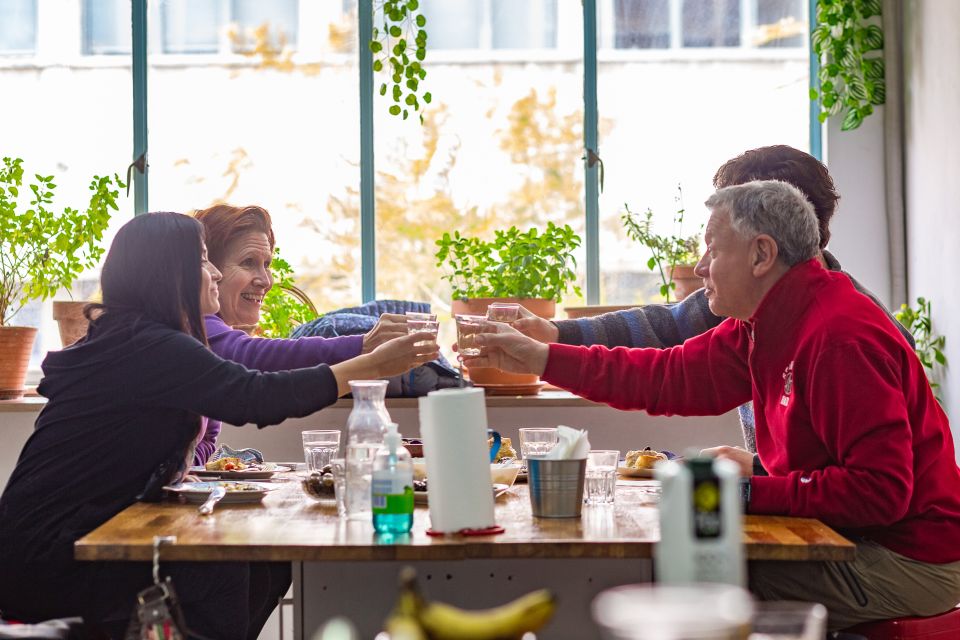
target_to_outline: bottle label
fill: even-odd
[[[379,474],[375,472],[373,477],[371,490],[372,508],[374,514],[409,514],[414,512],[414,494],[412,484],[412,477],[403,478],[393,474]]]

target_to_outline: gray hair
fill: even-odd
[[[779,256],[789,267],[816,256],[819,249],[819,229],[813,207],[801,191],[789,183],[773,180],[762,180],[722,188],[715,192],[704,204],[711,210],[723,210],[729,213],[732,227],[743,236],[755,237],[760,234],[770,235],[777,244]]]

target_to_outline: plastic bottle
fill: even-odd
[[[376,380],[374,381],[350,381],[354,405],[347,422],[346,471],[346,497],[345,502],[347,517],[352,520],[364,520],[369,522],[371,515],[371,485],[372,463],[383,442],[386,426],[392,422],[385,408],[386,381]]]
[[[401,437],[395,423],[389,423],[383,445],[377,453],[373,466],[371,495],[373,526],[378,533],[389,534],[400,534],[408,532],[412,529],[414,505],[413,478],[413,468],[410,454],[402,444]]]
[[[731,460],[698,457],[694,455],[681,464],[672,461],[658,464],[654,473],[663,486],[659,508],[660,518],[660,541],[655,545],[654,556],[657,582],[662,584],[683,585],[693,583],[723,583],[743,587],[746,582],[742,535],[742,509],[739,491],[739,469]]]

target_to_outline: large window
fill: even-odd
[[[525,0],[521,3],[514,0],[424,0],[421,6],[430,26],[429,47],[433,50],[486,49],[551,49],[557,46],[558,5],[567,4],[565,0]]]
[[[0,44],[0,56],[24,54],[28,55],[34,53],[36,48],[37,28],[37,13],[36,0],[0,0]]]

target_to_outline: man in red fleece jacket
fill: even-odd
[[[857,541],[857,559],[852,563],[752,563],[750,570],[751,587],[761,598],[817,600],[829,608],[831,630],[861,622],[907,615],[935,615],[960,603],[960,477],[947,418],[934,398],[922,366],[910,346],[875,303],[855,290],[847,276],[826,271],[815,259],[819,236],[812,207],[795,187],[779,181],[761,181],[720,189],[705,203],[712,213],[704,234],[708,249],[696,268],[704,282],[711,312],[729,318],[710,331],[670,349],[614,349],[539,343],[502,324],[481,337],[482,355],[465,359],[466,366],[493,366],[510,371],[538,373],[550,382],[587,398],[623,409],[644,409],[651,414],[716,415],[752,399],[755,409],[758,456],[770,475],[742,481],[747,512],[818,518]]]

